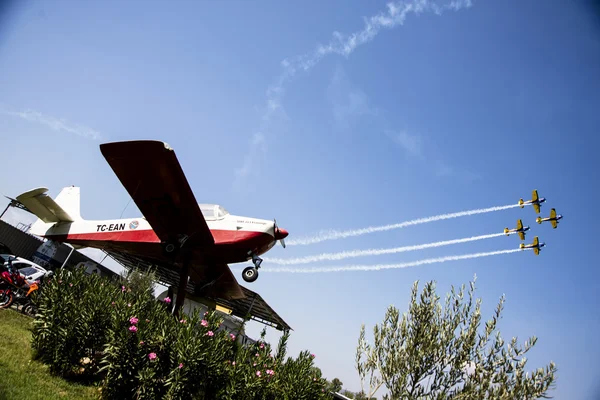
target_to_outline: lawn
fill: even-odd
[[[48,368],[39,362],[31,360],[32,353],[30,344],[31,338],[30,328],[32,319],[13,310],[0,310],[0,399],[97,399],[97,388],[68,382],[61,378],[53,376],[48,372]]]

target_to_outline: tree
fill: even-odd
[[[335,378],[329,383],[328,387],[328,391],[333,392],[339,393],[342,389],[343,385],[343,383],[340,379],[336,378]]]
[[[426,284],[418,299],[418,280],[412,287],[409,311],[400,316],[399,310],[392,306],[388,308],[383,322],[373,328],[374,343],[370,346],[365,339],[365,325],[361,326],[356,356],[356,365],[363,389],[368,382],[370,398],[383,386],[387,387],[391,399],[415,399],[419,398],[444,399],[530,399],[547,397],[547,392],[554,385],[556,368],[554,363],[530,373],[525,373],[526,360],[525,355],[535,344],[537,340],[535,336],[526,341],[524,346],[518,346],[516,337],[506,344],[498,332],[494,333],[501,315],[505,298],[501,297],[493,317],[486,322],[482,334],[477,333],[481,323],[481,299],[473,300],[475,278],[470,284],[468,299],[464,299],[465,285],[456,293],[454,286],[446,296],[444,310],[435,291],[435,284],[432,280]]]

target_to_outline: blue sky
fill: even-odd
[[[350,229],[389,224],[444,213],[516,203],[520,197],[529,198],[534,187],[548,200],[541,212],[546,217],[553,206],[565,216],[558,229],[536,224],[532,207],[459,218],[304,246],[278,247],[265,257],[293,257],[345,250],[396,247],[500,232],[519,218],[532,227],[527,242],[537,235],[548,245],[537,258],[530,252],[380,271],[297,274],[271,273],[266,260],[252,289],[257,291],[295,328],[290,343],[291,355],[307,348],[318,355],[316,361],[328,378],[339,377],[350,391],[360,389],[353,359],[361,322],[371,331],[391,303],[405,311],[413,281],[437,280],[440,295],[477,275],[478,296],[483,298],[484,317],[489,317],[502,293],[507,299],[500,330],[504,338],[538,336],[539,340],[527,359],[530,371],[555,360],[559,369],[555,399],[587,399],[598,376],[595,366],[600,350],[595,333],[600,328],[598,271],[594,258],[594,198],[600,194],[592,177],[598,166],[596,154],[600,117],[600,16],[585,2],[474,1],[471,6],[442,12],[407,13],[404,20],[369,19],[390,12],[384,1],[336,2],[144,2],[16,2],[0,11],[0,141],[6,173],[0,178],[1,194],[12,196],[39,185],[50,188],[52,196],[69,184],[82,187],[82,216],[89,219],[118,218],[130,198],[100,154],[99,143],[135,139],[161,139],[173,146],[199,202],[216,202],[234,214],[277,219],[290,233],[289,241],[327,229]],[[511,236],[414,252],[311,264],[304,267],[355,264],[401,263],[433,257],[517,248],[519,239]],[[127,206],[124,216],[139,215],[134,205]],[[369,32],[352,42],[349,35]],[[276,341],[279,333],[269,330],[269,338]]]

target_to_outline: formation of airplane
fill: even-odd
[[[229,299],[237,299],[246,297],[227,264],[252,260],[253,265],[243,269],[242,276],[246,282],[255,282],[262,260],[259,256],[270,250],[278,241],[285,247],[284,239],[288,236],[288,231],[277,226],[276,221],[233,215],[219,204],[198,204],[173,149],[167,143],[151,140],[141,140],[100,144],[100,149],[104,157],[143,215],[137,218],[94,220],[82,219],[80,212],[80,187],[64,187],[54,200],[47,195],[48,189],[44,187],[33,189],[15,197],[39,218],[31,227],[30,233],[58,242],[66,242],[77,248],[86,247],[98,248],[116,257],[126,257],[144,265],[160,266],[180,277],[175,310],[181,307],[189,281],[202,288],[202,294]]]
[[[522,209],[525,205],[530,204],[534,207],[535,212],[538,214],[540,213],[541,204],[545,202],[546,198],[540,198],[538,194],[537,190],[532,190],[532,200],[525,201],[521,198],[518,203]],[[535,219],[538,224],[542,224],[542,222],[549,221],[553,228],[557,229],[558,222],[562,217],[562,215],[557,215],[555,208],[552,208],[549,217],[545,218],[539,216]],[[529,227],[523,227],[521,219],[517,220],[517,229],[511,229],[505,228],[504,232],[507,236],[512,232],[517,232],[521,240],[525,241],[525,231],[529,230]],[[523,243],[519,244],[521,249],[527,249],[532,248],[535,254],[539,255],[541,248],[545,246],[545,242],[540,244],[538,236],[535,236],[532,244],[527,245]]]
[[[525,232],[529,230],[530,228],[529,226],[525,227],[523,227],[522,220],[518,218],[517,223],[517,227],[514,229],[504,228],[504,232],[507,236],[512,232],[517,232],[521,240],[525,240]]]

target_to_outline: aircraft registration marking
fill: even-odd
[[[110,231],[108,232],[115,231],[120,231],[125,230],[126,223],[115,223],[113,224],[101,224],[97,225],[97,232],[101,232]]]

